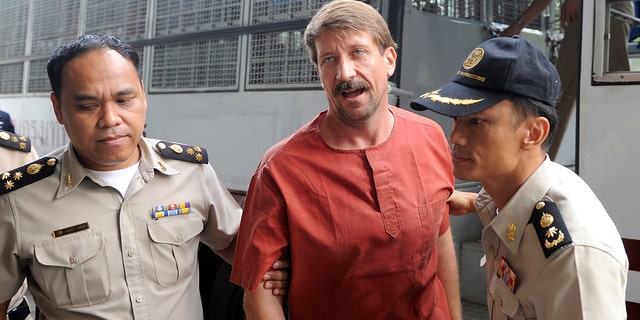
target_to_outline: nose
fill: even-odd
[[[461,131],[461,129],[458,125],[458,120],[454,119],[452,127],[452,130],[449,137],[449,142],[453,145],[462,145],[464,142],[464,137]]]
[[[122,121],[120,114],[121,109],[115,103],[107,102],[101,106],[101,115],[97,125],[101,128],[106,128],[113,127],[119,125]]]
[[[355,67],[354,63],[351,59],[347,58],[342,58],[340,61],[339,65],[339,69],[336,76],[337,80],[341,80],[344,81],[349,80],[355,77],[356,75]]]

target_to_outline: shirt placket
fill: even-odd
[[[367,150],[365,153],[368,163],[371,168],[374,182],[374,186],[378,204],[380,208],[381,216],[386,233],[395,238],[398,234],[400,230],[399,218],[392,184],[391,170],[387,163],[377,150]]]

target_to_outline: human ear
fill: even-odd
[[[539,117],[532,118],[527,121],[528,129],[528,133],[525,138],[523,142],[525,148],[530,149],[542,145],[546,139],[549,133],[550,127],[549,121],[545,117],[537,116]]]

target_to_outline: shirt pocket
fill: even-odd
[[[496,275],[493,275],[488,289],[492,305],[491,308],[491,313],[499,319],[508,319],[508,317],[514,317],[518,312],[520,303],[518,297],[514,295],[501,278]]]
[[[148,230],[151,240],[151,254],[158,284],[164,287],[172,286],[192,276],[196,269],[197,261],[197,248],[199,241],[198,236],[203,229],[203,224],[201,220],[187,217],[167,217],[148,223]]]
[[[33,268],[33,276],[52,301],[59,307],[75,307],[86,306],[101,303],[108,300],[111,292],[111,281],[103,236],[101,232],[90,232],[42,242],[34,244],[35,262]]]

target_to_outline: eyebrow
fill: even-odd
[[[74,95],[72,99],[75,101],[81,101],[96,100],[97,98],[96,96],[85,94],[76,94],[78,95]],[[131,94],[135,92],[134,88],[126,88],[122,90],[121,90],[116,93],[116,96],[120,96],[127,95]]]

